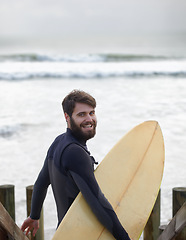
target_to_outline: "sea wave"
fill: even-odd
[[[130,61],[100,61],[93,59],[96,61],[90,61],[86,60],[85,62],[81,61],[68,62],[58,61],[6,61],[0,62],[0,80],[22,80],[27,79],[50,78],[80,78],[84,79],[93,78],[106,78],[129,77],[157,77],[161,76],[176,77],[186,77],[186,59],[175,59],[177,60],[170,59],[164,60],[156,58],[156,61],[151,61],[147,60],[141,61],[136,60]]]
[[[0,80],[12,80],[41,79],[55,79],[53,78],[60,79],[88,79],[97,79],[116,78],[123,77],[123,78],[127,77],[128,78],[137,78],[146,77],[150,78],[157,77],[170,77],[175,78],[179,77],[182,78],[186,78],[186,70],[184,73],[183,71],[179,72],[142,72],[138,71],[132,72],[128,71],[130,72],[120,73],[103,73],[99,72],[79,73],[51,73],[47,72],[43,73],[21,73],[7,74],[9,73],[4,74],[0,74]]]
[[[0,55],[0,61],[3,62],[11,61],[14,62],[97,62],[104,61],[104,57],[103,57],[100,55],[93,55],[89,54],[83,55],[67,55],[41,54],[36,54],[32,53],[30,54],[20,54],[4,55]]]
[[[145,55],[124,54],[75,54],[77,55],[70,54],[66,55],[52,54],[46,54],[30,53],[26,53],[24,54],[16,54],[4,55],[0,55],[0,62],[5,62],[9,61],[14,62],[115,62],[136,61],[155,61],[173,59],[171,60],[180,59],[184,59],[183,57],[179,56],[175,56]]]
[[[2,126],[0,128],[0,137],[5,138],[9,138],[16,134],[20,131],[21,127],[21,125],[17,124],[15,125],[10,125],[12,126],[8,125]]]
[[[23,123],[19,123],[15,124],[12,124],[0,126],[0,137],[3,138],[8,138],[8,139],[14,136],[20,135],[19,134],[23,131],[24,131],[29,128],[35,126],[35,124]]]

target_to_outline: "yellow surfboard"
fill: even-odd
[[[122,224],[133,240],[138,240],[145,226],[154,204],[159,190],[162,178],[164,165],[164,143],[162,133],[158,122],[154,121],[147,121],[137,126],[127,133],[111,150],[106,156],[95,171],[96,178],[104,194],[111,204]],[[80,193],[77,197],[62,221],[52,240],[113,240],[114,238],[99,222]]]

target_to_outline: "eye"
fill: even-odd
[[[90,116],[94,116],[95,115],[95,111],[91,111],[90,114]]]
[[[78,115],[78,116],[83,117],[85,116],[85,113],[84,112],[80,112]]]

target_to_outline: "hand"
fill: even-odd
[[[23,223],[21,227],[21,229],[24,233],[25,229],[27,229],[26,234],[27,236],[30,230],[31,232],[33,229],[33,235],[34,237],[36,233],[39,228],[39,220],[35,220],[30,218],[29,216]]]

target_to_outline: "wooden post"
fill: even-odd
[[[21,230],[15,223],[14,221],[6,210],[2,204],[1,202],[0,204],[0,240],[28,240],[28,239]]]
[[[43,209],[42,207],[41,215],[39,221],[39,226],[40,226],[37,232],[35,237],[31,236],[31,240],[44,240],[44,220],[43,213]],[[29,186],[26,187],[27,203],[27,216],[29,216],[31,211],[31,201],[33,189],[33,185]]]
[[[172,220],[171,220],[157,240],[171,240],[175,239],[178,235],[186,226],[186,201],[181,208],[178,211]]]
[[[8,234],[0,224],[0,239],[4,240],[2,239],[8,239]]]
[[[159,235],[160,216],[160,196],[161,190],[160,190],[158,195],[154,206],[150,216],[144,230],[143,237],[144,240],[157,240],[157,239]]]
[[[8,212],[14,221],[15,221],[15,204],[14,189],[14,185],[1,185],[0,188],[0,201]]]
[[[164,225],[160,225],[159,228],[159,234],[160,236],[165,229],[166,229],[167,225],[165,223]]]
[[[175,215],[185,202],[186,200],[186,188],[182,187],[176,187],[178,188],[173,188],[173,218]],[[186,238],[186,226],[178,235],[175,239],[176,240],[185,240]]]

